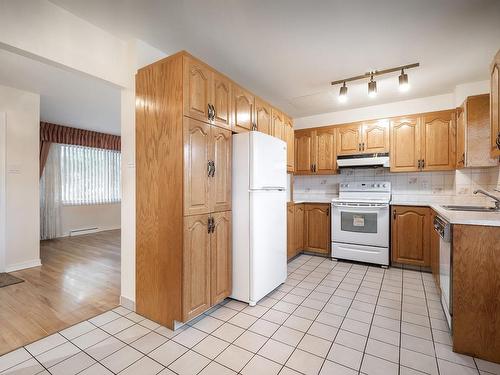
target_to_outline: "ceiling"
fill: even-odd
[[[169,54],[184,49],[197,56],[262,97],[296,117],[452,92],[457,84],[488,79],[488,65],[500,44],[500,0],[354,0],[349,1],[341,0],[168,0],[51,0],[56,4],[123,39],[137,37]],[[421,66],[408,72],[411,90],[403,94],[397,90],[397,74],[377,79],[379,94],[374,100],[366,96],[366,81],[349,85],[349,101],[341,105],[336,99],[339,87],[331,87],[329,81],[419,61]]]
[[[118,135],[120,134],[120,89],[98,79],[71,71],[64,70],[42,62],[4,50],[0,50],[0,84],[31,92],[40,94],[40,117],[42,121]]]

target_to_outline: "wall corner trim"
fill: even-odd
[[[130,310],[135,311],[136,307],[135,306],[135,301],[134,301],[123,296],[120,296],[120,305]]]

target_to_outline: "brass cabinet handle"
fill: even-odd
[[[500,150],[500,131],[497,136],[496,143],[498,149]]]
[[[422,159],[422,169],[425,168],[425,159]]]
[[[421,167],[421,159],[418,160],[418,164],[417,168],[420,169]]]
[[[216,170],[215,161],[212,161],[212,172],[211,177],[214,177],[215,175]]]
[[[211,173],[211,160],[208,160],[207,165],[207,176],[210,177]]]
[[[365,144],[363,141],[362,146],[362,150],[365,150]]]
[[[397,218],[396,214],[396,210],[394,208],[393,213],[393,219],[395,220]]]
[[[330,210],[329,206],[326,211],[326,215],[329,216]]]

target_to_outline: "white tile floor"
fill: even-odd
[[[397,375],[435,374],[446,375],[477,374],[500,374],[500,365],[453,353],[450,346],[451,340],[431,274],[394,268],[386,269],[302,255],[288,264],[289,277],[285,283],[254,307],[229,299],[178,330],[173,332],[122,307],[93,318],[0,357],[0,374],[80,374],[85,375],[114,374],[147,375],[190,374],[219,375],[240,373],[246,375],[338,374]]]

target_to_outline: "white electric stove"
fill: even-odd
[[[360,182],[340,183],[339,188],[339,198],[332,199],[332,258],[344,259],[377,264],[384,266],[389,266],[389,204],[391,197],[391,182],[370,182]]]

